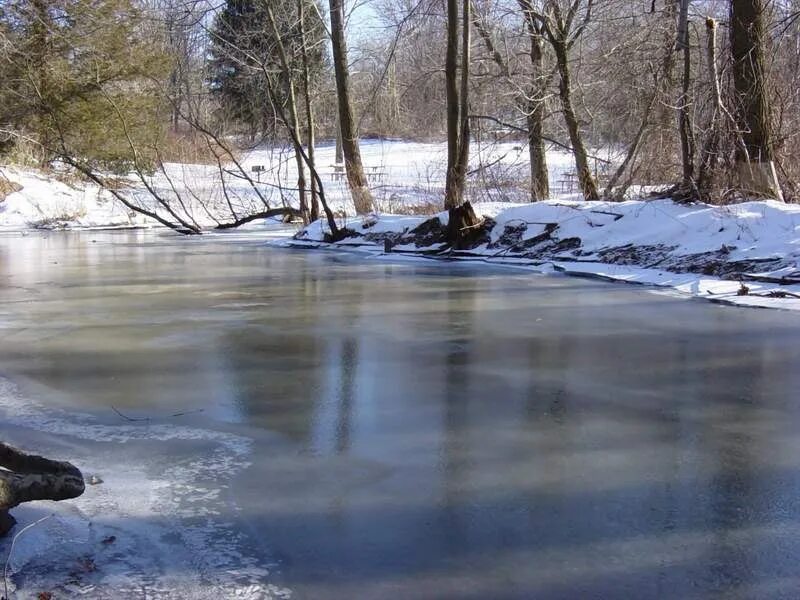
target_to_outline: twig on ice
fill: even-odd
[[[147,422],[151,421],[151,417],[131,417],[123,413],[113,406],[110,408],[121,417],[128,421],[135,422]],[[204,412],[203,408],[191,410],[178,412],[168,415],[171,417],[177,417]]]
[[[23,528],[13,537],[7,558],[5,562],[3,575],[4,589],[4,595],[3,600],[8,600],[8,570],[16,542],[19,537],[27,531],[46,520],[54,516],[53,514],[50,514],[29,524]]]
[[[177,417],[204,412],[204,409],[200,408],[200,409],[191,410],[187,411],[179,412],[169,415],[172,417]]]
[[[136,422],[149,421],[150,419],[149,417],[141,418],[136,418],[130,417],[126,415],[121,412],[116,408],[113,406],[111,406],[112,410],[120,416],[125,419],[132,422]]]

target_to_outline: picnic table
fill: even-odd
[[[364,166],[365,173],[368,179],[381,181],[385,175],[385,171],[381,170],[381,166],[378,165]],[[334,164],[329,166],[332,170],[330,174],[332,181],[339,181],[344,179],[346,175],[345,164]]]
[[[366,166],[366,174],[369,179],[374,180],[381,181],[385,175],[385,171],[383,171],[381,166],[377,165],[373,166]]]
[[[345,176],[345,164],[334,164],[329,166],[333,169],[331,173],[331,181],[337,181],[343,179]]]
[[[563,172],[558,182],[560,186],[560,191],[563,192],[572,193],[575,186],[577,182],[577,174],[574,172]]]

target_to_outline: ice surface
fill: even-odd
[[[52,591],[56,597],[127,598],[240,598],[244,599],[289,598],[291,592],[269,584],[269,565],[253,551],[242,531],[240,510],[226,492],[230,480],[250,464],[250,440],[237,435],[175,424],[149,423],[102,424],[89,415],[48,408],[22,394],[11,382],[0,378],[0,410],[3,414],[4,438],[34,451],[59,457],[59,449],[88,476],[98,474],[103,483],[88,486],[84,495],[74,501],[29,503],[12,511],[19,522],[13,533],[43,517],[52,516],[18,536],[9,564],[12,586],[19,586],[17,598],[35,598],[40,591]],[[6,556],[11,545],[7,539],[3,545]]]

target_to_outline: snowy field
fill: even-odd
[[[263,148],[245,153],[223,173],[224,187],[218,167],[209,165],[167,164],[164,172],[154,174],[147,182],[168,202],[175,213],[204,227],[215,227],[214,217],[224,220],[229,214],[228,201],[238,215],[262,211],[266,202],[272,208],[297,204],[294,154],[285,149]],[[47,178],[33,171],[0,166],[0,177],[20,185],[22,190],[8,195],[0,205],[0,230],[15,231],[34,227],[67,228],[150,226],[157,224],[129,210],[93,185]],[[362,156],[379,211],[388,214],[433,214],[442,209],[446,160],[446,144],[372,140],[362,142]],[[471,161],[473,202],[527,202],[527,148],[517,142],[475,145]],[[335,147],[328,143],[317,148],[316,160],[328,202],[335,214],[352,216],[354,212],[345,180],[334,171]],[[551,183],[554,193],[561,192],[563,173],[573,169],[571,155],[555,151],[549,154]],[[124,194],[134,203],[168,216],[165,210],[154,203],[141,184],[129,176]],[[577,198],[576,189],[563,186],[565,197]],[[262,166],[266,170],[258,177],[252,172],[253,166]],[[250,175],[255,181],[253,186],[242,174]]]

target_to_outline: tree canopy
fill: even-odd
[[[0,78],[5,83],[0,89],[0,126],[3,130],[7,148],[27,142],[37,160],[44,163],[65,152],[113,170],[122,170],[137,158],[132,155],[132,145],[141,148],[139,160],[146,160],[144,149],[154,147],[163,133],[163,102],[157,90],[168,68],[162,45],[153,43],[144,24],[141,11],[129,0],[16,0],[0,5]]]
[[[275,37],[267,15],[267,0],[227,0],[215,17],[211,28],[208,67],[210,90],[217,100],[219,117],[247,126],[252,133],[275,133],[278,118],[270,96],[269,89],[285,105],[287,97],[277,79],[281,76],[281,66]],[[298,73],[302,70],[301,31],[297,2],[293,0],[283,0],[272,7],[278,30],[292,70]],[[305,18],[306,43],[309,49],[309,70],[312,78],[318,78],[325,65],[324,44],[324,28],[319,18],[319,11],[311,8],[311,0],[301,0],[306,3]]]

